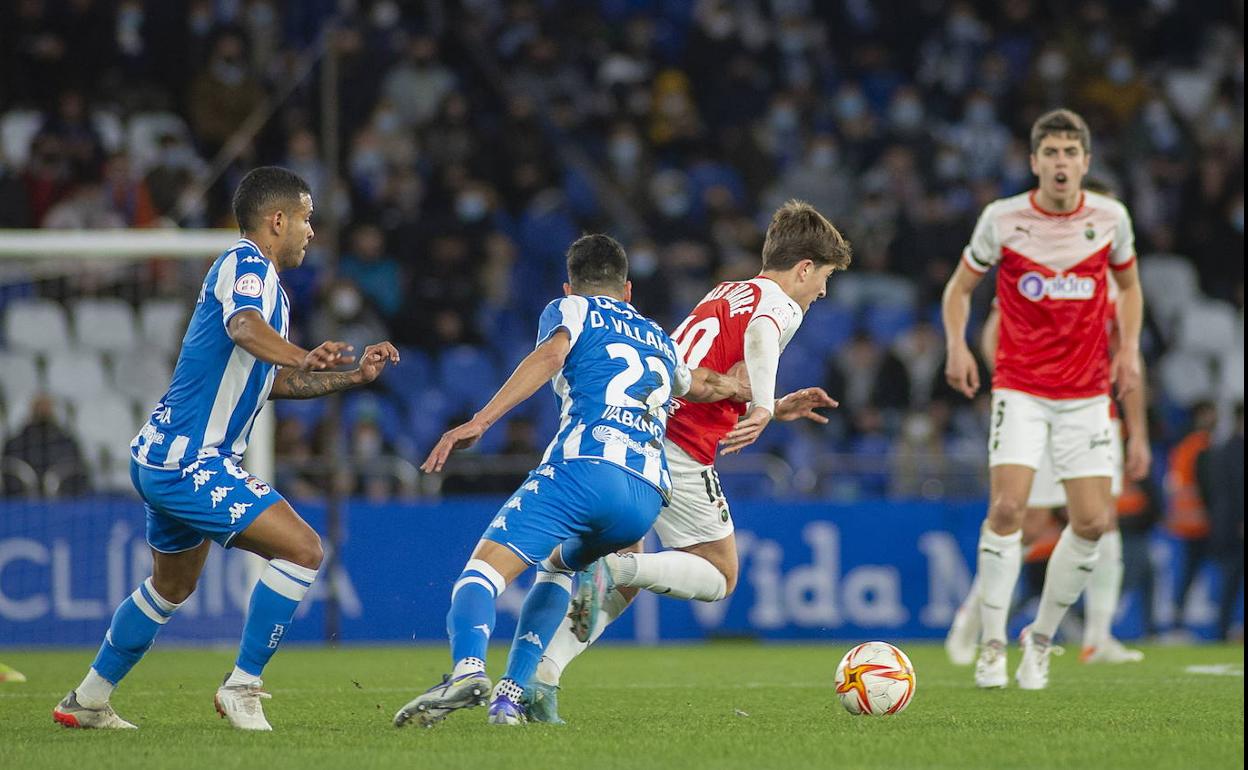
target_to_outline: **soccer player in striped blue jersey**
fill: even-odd
[[[671,488],[663,444],[672,396],[697,401],[750,398],[746,384],[708,369],[689,370],[676,355],[674,344],[662,328],[631,307],[626,255],[618,243],[606,235],[586,235],[569,247],[564,298],[550,302],[541,317],[536,348],[520,364],[492,399],[470,421],[445,433],[422,467],[425,472],[440,472],[452,451],[470,446],[496,421],[550,381],[560,404],[561,423],[539,466],[497,512],[454,585],[447,622],[454,668],[444,680],[402,707],[393,723],[432,725],[456,709],[490,703],[488,720],[497,725],[523,722],[525,689],[548,642],[568,609],[572,576],[601,556],[638,541],[651,526]],[[495,621],[495,598],[519,575],[536,564],[539,573],[521,611],[505,675],[493,689],[485,671],[486,650]]]
[[[279,493],[240,465],[256,417],[267,399],[315,397],[372,382],[389,362],[398,362],[397,350],[387,341],[366,347],[354,371],[319,371],[353,362],[350,346],[329,340],[309,352],[289,342],[289,303],[279,281],[280,272],[300,265],[313,235],[311,220],[313,205],[307,183],[281,167],[262,167],[249,172],[240,182],[232,204],[243,238],[215,261],[204,281],[182,345],[171,384],[132,443],[131,479],[145,504],[147,539],[152,551],[153,573],[118,607],[100,649],[83,682],[57,705],[52,716],[62,726],[90,728],[134,728],[116,714],[109,702],[114,689],[151,646],[157,634],[195,589],[212,541],[260,555],[269,561],[252,594],[236,664],[214,696],[216,708],[235,728],[271,731],[261,706],[261,672],[278,647],[322,562],[320,538]]]

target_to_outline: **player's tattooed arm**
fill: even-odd
[[[388,363],[399,363],[399,354],[391,343],[383,342],[366,347],[358,369],[344,372],[316,372],[295,368],[280,368],[274,378],[270,399],[307,399],[326,395],[369,383],[376,379]]]
[[[235,344],[261,361],[279,366],[313,371],[326,369],[351,363],[355,358],[350,354],[353,348],[345,343],[336,341],[326,341],[309,352],[286,340],[264,320],[260,313],[254,310],[245,310],[232,316],[227,323],[227,333]]]

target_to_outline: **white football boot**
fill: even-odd
[[[1019,639],[1022,650],[1022,658],[1014,676],[1020,688],[1026,690],[1037,690],[1044,689],[1048,686],[1050,656],[1063,654],[1063,648],[1052,644],[1048,638],[1032,633],[1030,626],[1026,626],[1020,633]]]
[[[945,640],[944,645],[948,658],[952,664],[960,666],[972,665],[976,658],[976,648],[981,628],[979,607],[978,602],[968,603],[960,606],[956,613]]]
[[[86,708],[78,702],[76,691],[72,691],[52,710],[54,721],[68,728],[95,729],[137,729],[137,726],[119,717],[108,702],[101,708]]]
[[[471,671],[455,677],[444,675],[442,681],[411,700],[396,713],[393,719],[394,727],[401,727],[413,723],[425,727],[431,727],[442,720],[450,713],[456,710],[487,704],[492,685],[484,671]]]
[[[1144,656],[1143,651],[1128,648],[1117,639],[1111,636],[1102,643],[1095,646],[1085,646],[1080,652],[1080,661],[1084,663],[1106,663],[1115,664],[1143,662]]]
[[[1008,681],[1006,645],[1001,640],[991,640],[981,647],[975,666],[975,682],[977,687],[986,689],[1001,688],[1007,687]]]
[[[269,693],[262,690],[262,682],[258,680],[249,684],[229,686],[223,684],[216,692],[214,699],[215,708],[222,718],[226,718],[232,726],[238,729],[254,731],[269,731],[273,729],[265,717],[261,701],[273,697]]]

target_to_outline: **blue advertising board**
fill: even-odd
[[[782,503],[766,500],[739,500],[733,508],[742,567],[736,592],[719,603],[683,602],[647,594],[607,633],[609,638],[647,643],[731,636],[799,640],[940,638],[972,578],[974,547],[984,508],[983,501],[933,502]],[[151,572],[140,505],[127,498],[98,498],[65,503],[0,501],[0,645],[96,645],[117,603]],[[469,499],[436,503],[350,503],[345,513],[345,539],[330,571],[315,584],[288,639],[324,640],[326,601],[332,580],[341,610],[340,641],[438,642],[445,639],[444,622],[451,587],[481,532],[497,510],[498,499]],[[247,554],[215,548],[198,590],[162,633],[162,643],[235,641],[240,631],[249,594]],[[1179,548],[1159,534],[1151,545],[1158,570],[1156,601],[1159,622],[1168,623]],[[1187,624],[1207,634],[1215,619],[1213,575],[1205,574],[1188,606]],[[501,596],[496,640],[510,635],[531,575]],[[1120,610],[1116,631],[1127,639],[1140,633],[1140,609],[1128,599]],[[324,505],[303,502],[296,507],[319,531],[324,531]]]

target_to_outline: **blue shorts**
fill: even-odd
[[[198,547],[208,536],[226,548],[235,536],[246,529],[264,510],[285,499],[266,483],[224,457],[212,457],[199,460],[179,470],[152,469],[131,460],[131,479],[145,504],[147,541],[152,548],[163,553],[175,553]]]
[[[501,508],[482,537],[506,546],[529,564],[537,564],[561,544],[574,540],[564,551],[565,562],[576,552],[569,566],[580,570],[597,558],[639,541],[653,525],[662,504],[662,497],[656,488],[639,477],[608,462],[582,459],[542,465],[531,472],[524,483]]]

